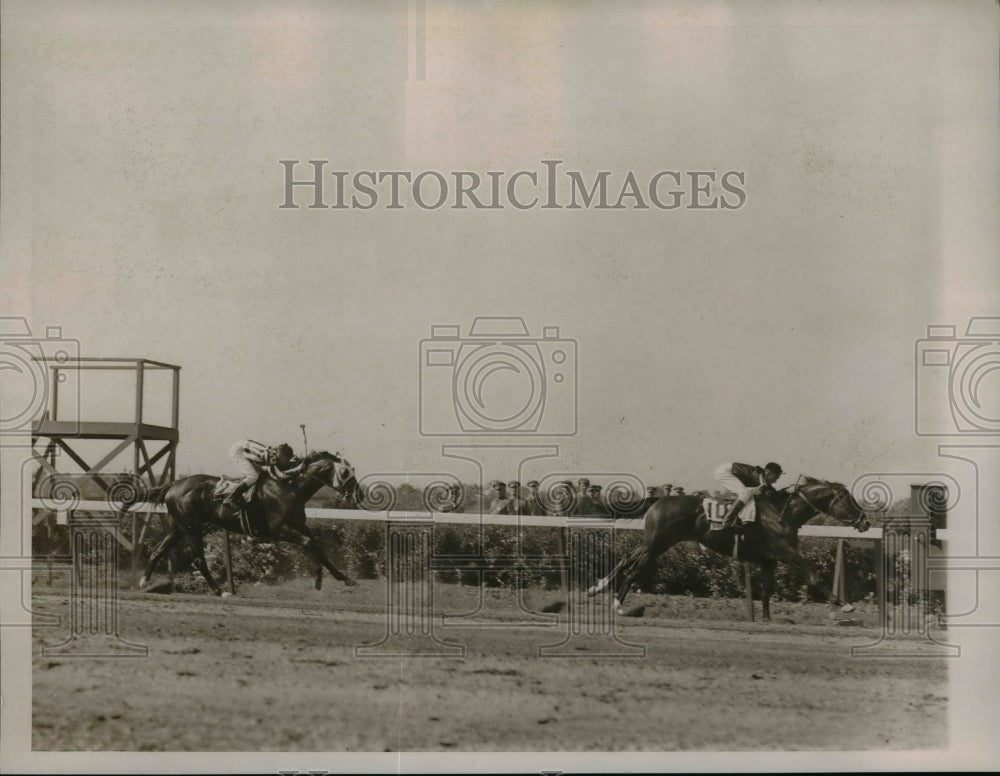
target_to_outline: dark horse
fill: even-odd
[[[804,569],[804,561],[798,551],[798,531],[805,522],[820,514],[825,514],[864,532],[870,527],[867,516],[843,485],[802,476],[796,485],[781,490],[766,492],[757,497],[757,521],[744,527],[744,535],[739,544],[738,559],[760,563],[763,573],[762,610],[764,620],[770,620],[769,602],[774,589],[775,568],[778,561]],[[660,555],[679,542],[696,541],[721,554],[732,555],[734,533],[730,530],[710,532],[711,526],[703,507],[703,497],[699,496],[660,497],[646,510],[643,543],[619,562],[611,573],[588,590],[588,595],[593,595],[616,583],[615,604],[620,609],[630,589],[640,575],[652,569],[652,565]]]
[[[304,548],[317,563],[315,587],[321,589],[323,566],[335,578],[350,586],[357,583],[335,567],[325,554],[306,523],[305,504],[322,487],[327,485],[336,489],[349,501],[356,504],[363,497],[353,467],[341,456],[325,452],[313,452],[305,458],[303,471],[285,482],[263,475],[254,489],[259,493],[250,507],[251,514],[256,509],[267,520],[260,533],[270,540],[292,542]],[[208,569],[204,554],[203,534],[207,531],[222,528],[241,534],[248,533],[238,511],[213,497],[213,492],[220,478],[208,475],[191,475],[136,496],[123,504],[123,512],[137,502],[164,503],[170,518],[171,530],[154,550],[139,583],[140,588],[145,587],[157,563],[185,535],[193,551],[196,565],[216,596],[224,593]]]

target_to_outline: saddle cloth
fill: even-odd
[[[249,507],[245,505],[241,505],[238,516],[244,533],[249,537],[255,539],[268,538],[270,532],[266,516],[258,505],[255,503]],[[243,478],[234,478],[222,477],[216,485],[212,494],[213,499],[220,501],[224,499],[235,490],[236,486],[241,482]],[[252,491],[246,495],[251,495]]]
[[[712,497],[706,497],[702,503],[704,511],[709,520],[713,525],[717,524],[721,525],[728,510],[733,503],[734,499],[724,500]],[[744,505],[739,514],[740,521],[744,523],[754,522],[756,519],[756,499],[752,499],[745,505]]]

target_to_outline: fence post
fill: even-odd
[[[747,606],[748,618],[750,622],[754,622],[755,620],[751,580],[751,565],[749,561],[743,561],[745,593]]]
[[[840,604],[846,603],[846,590],[844,570],[844,539],[838,539],[837,544],[835,560],[833,587],[833,592]]]
[[[235,595],[235,586],[232,565],[230,538],[230,533],[228,529],[224,529],[224,542],[223,546],[224,554],[224,561],[227,574],[227,586],[231,595]]]

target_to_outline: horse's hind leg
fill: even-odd
[[[195,565],[213,592],[217,596],[222,596],[223,592],[222,588],[214,578],[210,571],[204,555],[204,543],[203,538],[200,532],[196,530],[189,535],[189,541],[193,552]]]
[[[146,587],[156,565],[168,551],[172,549],[184,534],[175,524],[167,535],[157,546],[154,550],[139,581],[138,585],[140,589]]]
[[[627,556],[618,563],[608,575],[600,579],[587,590],[587,596],[591,597],[605,590],[613,584],[628,562],[629,557]]]
[[[644,573],[652,559],[649,548],[641,547],[633,551],[624,561],[624,567],[617,577],[618,583],[615,598],[615,604],[618,608],[622,606],[636,579]]]
[[[771,559],[761,561],[762,579],[762,619],[769,622],[771,619],[769,603],[775,587],[775,574],[777,561]]]

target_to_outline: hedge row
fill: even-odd
[[[535,586],[554,588],[562,583],[559,569],[545,567],[545,560],[563,555],[561,528],[533,528],[519,532],[512,527],[447,524],[435,527],[433,534],[435,560],[440,566],[440,556],[455,556],[455,568],[436,571],[439,582],[479,584],[496,587]],[[636,582],[643,591],[679,595],[734,597],[742,593],[741,567],[732,560],[693,543],[680,543],[658,559],[654,573]],[[309,521],[334,565],[358,579],[374,579],[386,576],[386,526],[379,521]],[[312,562],[300,548],[284,543],[260,542],[232,534],[230,547],[236,583],[272,583],[313,574]],[[775,595],[779,600],[824,600],[832,583],[837,539],[803,537],[799,547],[812,574],[779,563]],[[847,541],[844,548],[847,600],[856,601],[875,594],[877,553],[873,544]],[[36,554],[69,552],[66,528],[42,521],[33,534]],[[206,556],[211,570],[221,582],[225,577],[222,532],[206,535]],[[617,531],[612,563],[639,545],[641,531]],[[587,585],[606,572],[608,559],[593,558],[574,578]],[[190,550],[183,542],[173,554],[174,568],[181,571],[193,568]],[[140,565],[145,563],[159,536],[152,536],[140,547]],[[481,558],[482,572],[461,568],[463,558]],[[132,562],[128,553],[121,549],[119,560],[124,569]],[[541,558],[543,562],[518,560],[519,555]],[[753,583],[758,591],[760,582],[758,569]]]

